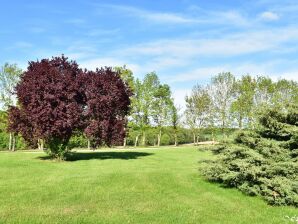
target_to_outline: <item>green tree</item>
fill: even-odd
[[[287,108],[289,105],[296,104],[297,106],[298,102],[298,83],[292,80],[281,79],[281,80],[276,81],[273,95],[273,103],[274,105],[283,109]]]
[[[249,125],[252,119],[252,111],[254,104],[254,97],[256,85],[256,81],[250,75],[246,75],[241,77],[241,79],[236,81],[234,86],[235,90],[235,100],[232,102],[231,107],[231,111],[233,115],[236,119],[238,124],[239,129],[243,129],[243,123]]]
[[[134,130],[134,132],[138,134],[135,135],[135,145],[136,147],[139,143],[139,137],[141,136],[143,137],[142,142],[143,145],[147,144],[146,143],[146,131],[149,126],[149,111],[151,103],[152,97],[151,98],[152,93],[151,92],[147,93],[146,90],[149,90],[150,86],[147,81],[145,86],[141,80],[137,79],[136,79],[134,87],[135,87],[134,92],[134,96],[131,102],[131,112],[129,125],[130,129]]]
[[[177,146],[178,146],[179,142],[178,141],[178,133],[180,121],[179,110],[180,109],[176,106],[175,105],[173,101],[170,107],[170,113],[171,125],[173,130],[174,138],[174,145]]]
[[[235,82],[235,77],[229,72],[222,72],[224,73],[220,73],[216,76],[212,77],[211,81],[211,85],[209,87],[209,94],[211,98],[214,114],[215,115],[217,119],[214,123],[218,123],[221,128],[223,135],[226,136],[225,134],[225,130],[229,125],[231,121],[230,110],[234,94]]]
[[[16,98],[15,92],[15,88],[20,79],[21,73],[22,75],[22,69],[18,68],[16,64],[10,64],[6,63],[1,67],[0,74],[0,107],[1,105],[4,110],[6,110],[11,106],[16,106],[17,101]],[[9,150],[14,151],[15,149],[16,138],[13,133],[10,132],[9,143]]]
[[[150,125],[150,119],[152,119],[152,117],[151,116],[154,110],[153,106],[154,100],[154,95],[158,89],[160,85],[160,81],[156,73],[155,72],[151,72],[146,75],[143,81],[141,91],[142,89],[142,98],[138,100],[140,100],[140,102],[142,110],[142,124],[143,122],[142,129],[142,145],[146,145],[146,130]]]
[[[115,67],[114,70],[119,73],[122,79],[128,86],[132,92],[133,93],[134,93],[135,89],[135,82],[132,70],[128,69],[125,64],[124,66],[120,67]],[[126,135],[123,142],[123,146],[126,147],[127,141],[127,137],[129,129],[130,126],[128,122],[129,118],[127,118],[131,115],[129,113],[129,116],[127,116],[125,117],[126,123],[125,131]],[[133,105],[135,95],[133,94],[130,99]]]
[[[197,85],[193,87],[192,92],[190,96],[186,96],[185,100],[186,102],[186,117],[188,125],[192,130],[193,133],[194,143],[198,142],[201,129],[208,126],[211,110],[211,99],[208,93],[208,92],[207,88],[205,88],[199,85]]]
[[[160,144],[162,133],[162,127],[170,124],[170,119],[171,106],[173,102],[171,98],[171,94],[170,87],[166,84],[163,85],[160,85],[154,90],[152,106],[152,110],[151,111],[153,120],[157,128],[158,133],[157,136],[157,146],[160,146]]]

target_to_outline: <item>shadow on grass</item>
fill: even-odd
[[[96,159],[100,160],[113,159],[120,159],[124,160],[137,159],[140,157],[143,157],[152,155],[155,153],[137,152],[70,152],[66,157],[66,161],[72,161],[89,160]],[[37,158],[44,160],[52,160],[52,157],[48,156],[42,156]]]

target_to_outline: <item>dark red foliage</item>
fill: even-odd
[[[63,143],[67,143],[74,129],[78,128],[80,124],[84,105],[83,91],[77,77],[82,71],[75,62],[69,61],[64,56],[52,58],[51,60],[45,59],[35,62],[30,62],[27,71],[22,75],[20,83],[17,85],[16,90],[19,102],[21,106],[22,114],[24,114],[32,127],[34,139],[43,139],[47,142],[49,142],[53,139],[60,139]]]
[[[34,136],[34,132],[33,127],[29,121],[24,113],[18,108],[13,106],[8,109],[8,131],[16,134],[20,134],[31,147],[36,147],[37,141],[37,140]]]
[[[128,113],[130,102],[129,98],[131,94],[130,90],[117,73],[110,68],[98,69],[94,72],[82,71],[75,62],[69,61],[64,56],[52,58],[51,60],[45,59],[35,62],[30,62],[27,71],[21,76],[21,80],[16,89],[20,109],[12,107],[9,114],[9,129],[14,132],[19,133],[30,142],[39,139],[45,140],[53,155],[62,155],[69,140],[72,134],[75,130],[82,130],[96,145],[105,144],[110,145],[120,143],[124,137],[125,117]]]
[[[92,73],[92,71],[84,73],[85,85],[86,109],[84,113],[85,117],[85,129],[84,131],[87,136],[94,141],[96,145],[105,144],[110,145],[122,143],[125,134],[124,130],[125,124],[125,117],[128,113],[130,102],[129,98],[131,94],[130,90],[120,77],[118,73],[114,72],[111,68],[101,68]]]

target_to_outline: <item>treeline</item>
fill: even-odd
[[[277,108],[282,110],[293,104],[298,104],[298,86],[297,82],[290,80],[282,79],[275,81],[268,77],[264,76],[260,76],[254,77],[250,75],[245,75],[238,78],[228,72],[226,73],[221,73],[211,78],[211,83],[206,85],[199,85],[194,86],[190,95],[186,97],[186,101],[185,122],[192,132],[194,137],[194,142],[202,133],[200,132],[206,128],[220,128],[224,136],[226,136],[226,132],[229,128],[244,129],[254,129],[257,124],[258,116],[267,108]]]
[[[279,107],[281,110],[290,104],[297,104],[298,100],[298,87],[297,82],[289,80],[282,79],[275,81],[268,77],[262,76],[253,77],[249,75],[245,75],[238,78],[228,72],[222,73],[212,77],[210,83],[202,85],[198,84],[194,86],[190,95],[185,97],[185,110],[182,110],[180,106],[175,105],[170,86],[160,82],[158,75],[154,72],[147,74],[143,79],[135,78],[131,70],[124,66],[112,68],[113,71],[120,75],[130,89],[132,93],[130,97],[130,107],[129,114],[124,118],[126,123],[124,145],[137,146],[141,146],[152,145],[156,146],[165,145],[175,145],[187,143],[195,143],[208,140],[219,141],[227,140],[229,136],[237,129],[251,129],[255,128],[257,119],[262,110],[267,107]],[[7,132],[7,115],[6,111],[9,107],[17,105],[14,89],[23,73],[16,65],[5,64],[0,71],[1,103],[2,109],[0,123],[0,148],[11,148],[16,144],[17,148],[27,148],[24,141],[21,137],[16,141],[12,135]],[[83,132],[75,131],[70,138],[69,147],[83,147],[92,146],[92,140]]]
[[[260,114],[266,107],[279,107],[281,110],[291,104],[297,104],[298,100],[298,86],[297,82],[290,80],[282,79],[275,81],[268,77],[264,76],[260,76],[254,77],[249,75],[245,75],[237,78],[229,72],[225,73],[221,73],[212,77],[210,84],[202,85],[198,84],[194,86],[190,95],[185,97],[185,111],[181,111],[174,103],[170,88],[167,84],[161,84],[156,73],[150,73],[145,76],[143,80],[133,78],[131,70],[124,68],[117,68],[124,80],[129,82],[134,94],[131,98],[131,109],[128,118],[128,139],[127,143],[130,145],[155,145],[166,144],[195,143],[206,140],[225,140],[234,130],[241,129],[253,129]]]

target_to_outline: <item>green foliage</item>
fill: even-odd
[[[235,144],[218,147],[214,152],[217,154],[217,160],[208,162],[203,172],[205,176],[211,181],[219,182],[228,187],[235,187],[249,195],[261,195],[268,203],[276,205],[292,205],[298,207],[298,188],[297,131],[298,111],[296,105],[283,112],[277,109],[272,109],[263,113],[259,120],[260,127],[254,131],[245,131],[239,132],[235,139]]]
[[[75,148],[86,148],[88,143],[88,139],[81,133],[79,134],[73,135],[70,139],[68,145],[68,146],[70,149]]]
[[[7,109],[8,107],[16,104],[16,100],[14,90],[15,87],[19,81],[22,71],[20,68],[18,68],[16,64],[10,64],[6,63],[1,67],[0,72],[0,107],[2,103],[3,107],[4,105],[4,109]]]
[[[170,145],[170,144],[174,142],[172,141],[171,140],[171,139],[169,135],[167,134],[163,134],[161,137],[161,145]]]
[[[46,150],[49,156],[56,159],[61,160],[65,160],[66,156],[69,152],[68,147],[67,148],[68,142],[66,141],[64,141],[59,138],[54,137],[50,139],[47,142],[46,147],[47,145],[47,150]]]
[[[9,146],[9,133],[7,133],[7,113],[4,111],[0,111],[0,150],[8,150]],[[20,136],[16,138],[16,146],[15,146],[17,150],[22,150],[27,148],[28,147],[24,140],[21,136]]]

